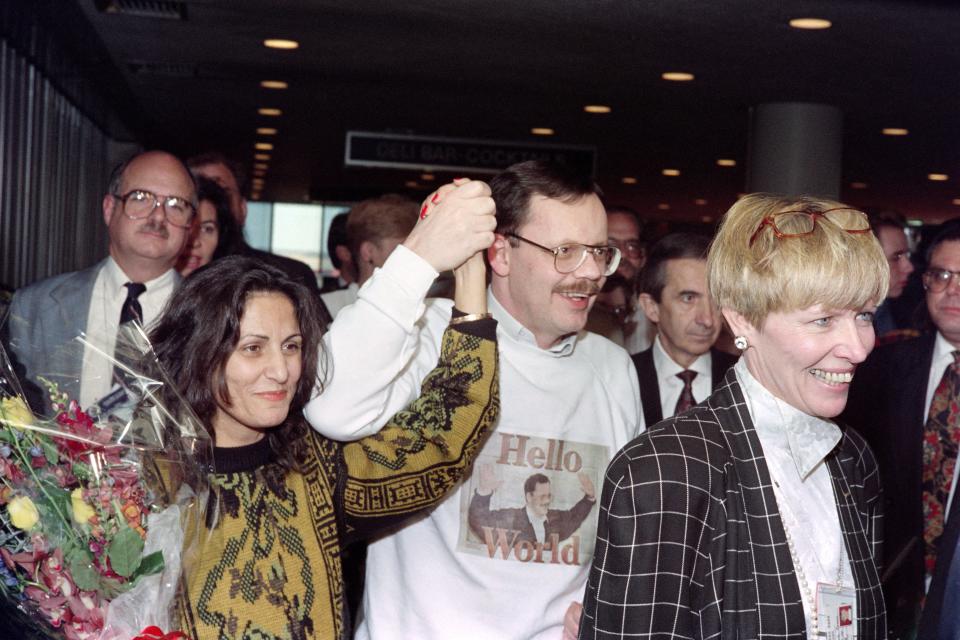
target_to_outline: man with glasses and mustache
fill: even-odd
[[[625,347],[630,354],[636,354],[650,347],[652,343],[652,335],[656,332],[637,302],[635,289],[638,276],[646,261],[646,247],[642,237],[643,225],[637,212],[629,207],[618,205],[607,207],[608,243],[621,251],[621,260],[616,273],[621,276],[630,284],[632,300],[630,317],[625,320],[623,330]]]
[[[61,390],[76,398],[86,407],[104,396],[113,387],[113,365],[105,358],[89,358],[91,346],[79,347],[75,340],[79,335],[89,336],[103,350],[111,354],[120,326],[133,321],[149,326],[161,314],[180,277],[173,268],[188,236],[197,205],[194,181],[183,162],[173,155],[160,151],[148,151],[136,155],[115,169],[102,202],[103,218],[107,228],[109,256],[91,267],[42,280],[16,292],[11,305],[8,331],[11,348],[31,380],[40,375],[62,374]]]
[[[582,475],[598,487],[611,454],[643,428],[636,375],[627,352],[600,336],[582,331],[591,307],[606,278],[616,271],[621,252],[607,243],[607,219],[594,182],[563,167],[534,161],[513,165],[492,180],[488,191],[483,183],[457,181],[457,187],[443,187],[421,213],[426,216],[360,291],[358,302],[342,310],[327,335],[332,374],[324,383],[324,392],[306,408],[308,418],[319,431],[343,432],[345,425],[358,434],[379,426],[412,398],[437,357],[441,334],[451,315],[449,301],[423,300],[438,271],[419,247],[426,245],[442,246],[456,240],[444,224],[467,217],[491,195],[497,211],[494,243],[487,251],[491,279],[487,305],[499,324],[501,417],[479,456],[472,475],[428,516],[369,546],[363,613],[356,637],[361,640],[391,638],[499,640],[560,638],[565,610],[583,594],[597,526],[595,509],[569,537],[532,542],[510,527],[490,527],[479,536],[470,529],[469,507],[481,487],[480,468],[503,482],[513,496],[531,474],[542,473],[550,482],[554,509],[569,509],[584,497]],[[490,510],[510,507],[491,501]]]
[[[938,569],[939,544],[951,504],[957,499],[955,470],[960,439],[960,356],[960,218],[944,223],[926,251],[927,267],[922,277],[927,309],[934,330],[915,339],[879,346],[857,370],[851,387],[847,409],[841,417],[864,434],[876,453],[881,470],[886,501],[883,580],[892,637],[911,637],[931,578]]]

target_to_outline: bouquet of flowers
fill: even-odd
[[[134,372],[128,361],[115,363],[120,371],[114,389],[93,407],[84,409],[49,378],[37,377],[45,390],[50,416],[38,417],[29,409],[5,351],[0,352],[0,591],[34,629],[46,635],[71,639],[126,640],[135,637],[182,637],[161,632],[177,626],[173,613],[185,556],[197,548],[206,497],[204,477],[212,446],[206,433],[162,375],[140,330],[138,368],[155,370]]]

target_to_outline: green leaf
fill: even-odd
[[[136,579],[145,576],[153,575],[163,571],[165,564],[162,551],[157,551],[143,557],[139,567],[131,578]]]
[[[99,574],[93,565],[93,561],[89,552],[77,549],[69,555],[68,564],[69,570],[77,587],[82,590],[88,591],[97,590],[99,587]]]
[[[44,440],[40,442],[45,457],[48,463],[55,466],[58,463],[59,457],[58,451],[55,445],[50,442]]]
[[[137,569],[141,562],[141,554],[143,550],[144,543],[139,534],[129,527],[123,527],[110,543],[107,552],[111,568],[119,575],[123,577],[130,577]]]

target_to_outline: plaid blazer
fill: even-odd
[[[728,371],[723,384],[705,402],[680,415],[658,424],[621,449],[607,469],[601,501],[595,554],[585,594],[580,638],[683,638],[806,639],[806,623],[799,587],[760,443],[734,371]],[[875,458],[860,435],[847,428],[840,443],[827,457],[844,540],[857,588],[858,640],[871,640],[886,637],[885,611],[878,573],[882,533],[882,492]]]

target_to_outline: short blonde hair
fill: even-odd
[[[823,217],[817,218],[813,232],[806,235],[778,239],[770,226],[760,230],[751,246],[750,240],[767,216],[778,212],[799,211],[816,212],[846,206],[840,203],[803,196],[793,198],[755,192],[743,197],[727,211],[709,252],[707,262],[709,290],[719,307],[738,312],[759,329],[769,313],[793,311],[820,304],[829,309],[858,309],[870,303],[878,304],[886,298],[889,282],[889,266],[874,233],[850,233]]]

